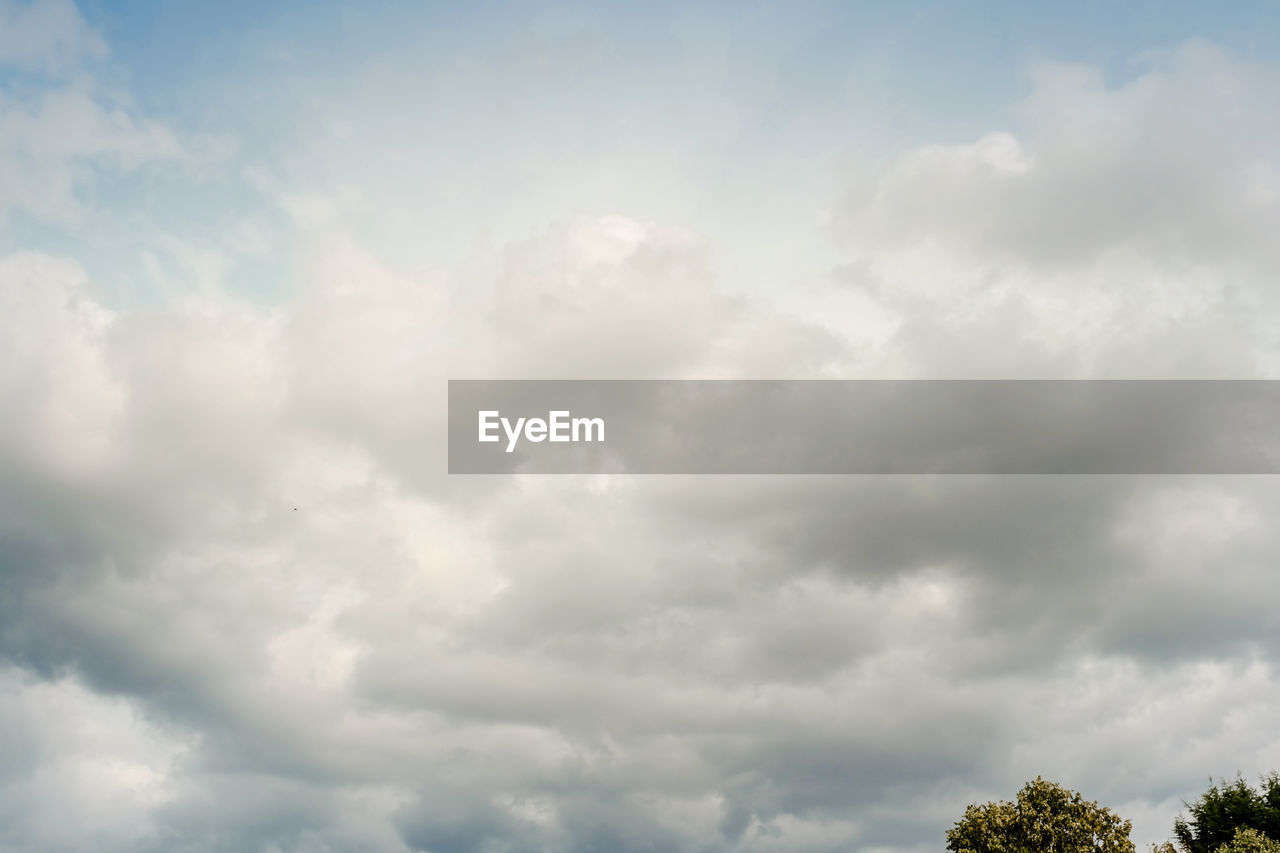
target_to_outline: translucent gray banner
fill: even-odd
[[[1241,381],[845,380],[633,380],[629,381],[453,380],[449,382],[449,472],[455,474],[559,473],[708,474],[1280,474],[1280,381]]]

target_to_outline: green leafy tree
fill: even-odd
[[[1280,853],[1280,842],[1270,838],[1252,829],[1246,828],[1237,829],[1232,841],[1217,848],[1216,853]],[[1178,849],[1171,843],[1164,842],[1152,846],[1151,853],[1178,853]]]
[[[1131,822],[1122,820],[1110,810],[1083,799],[1081,795],[1038,777],[1019,792],[1014,802],[1003,801],[969,806],[961,820],[947,832],[947,849],[953,853],[1134,853],[1135,848],[1130,838]]]
[[[1237,829],[1252,829],[1271,839],[1280,839],[1280,774],[1274,773],[1262,778],[1261,787],[1256,790],[1241,778],[1231,782],[1212,783],[1209,789],[1197,800],[1187,806],[1190,813],[1189,819],[1177,818],[1174,824],[1174,833],[1179,845],[1185,853],[1216,853],[1222,846],[1234,843]]]
[[[1217,853],[1280,853],[1280,842],[1266,836],[1251,828],[1242,828],[1237,830],[1231,842],[1218,848]]]

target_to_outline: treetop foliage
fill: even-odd
[[[1280,853],[1280,842],[1266,836],[1251,828],[1239,828],[1236,832],[1231,842],[1218,848],[1217,853]]]
[[[1038,777],[1024,786],[1013,802],[1002,801],[970,805],[955,826],[946,832],[948,852],[955,853],[1135,853],[1129,837],[1132,825],[1109,810],[1053,782]],[[1174,823],[1175,844],[1166,842],[1152,846],[1150,853],[1280,853],[1280,772],[1264,776],[1257,790],[1238,777],[1232,782],[1210,780],[1210,788],[1194,802],[1186,805],[1190,817],[1178,817]]]
[[[1134,853],[1134,845],[1130,840],[1131,822],[1122,820],[1109,809],[1083,799],[1081,795],[1038,777],[1018,792],[1015,802],[1002,801],[969,806],[960,821],[947,832],[947,849],[955,853]]]
[[[1238,829],[1251,829],[1273,843],[1280,838],[1280,774],[1272,773],[1263,778],[1260,788],[1256,790],[1241,778],[1228,782],[1211,783],[1210,787],[1196,802],[1187,805],[1190,815],[1188,819],[1176,818],[1174,825],[1174,833],[1180,848],[1186,853],[1218,853],[1219,849],[1236,843]],[[1266,848],[1247,847],[1240,850],[1261,850]],[[1255,843],[1246,839],[1245,843]]]

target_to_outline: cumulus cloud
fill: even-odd
[[[1280,84],[1275,67],[1247,63],[1201,43],[1144,56],[1136,78],[1109,86],[1098,70],[1083,66],[1040,64],[1031,69],[1032,90],[1015,112],[1022,126],[1017,132],[995,131],[967,144],[926,147],[903,154],[883,172],[858,180],[833,220],[852,257],[844,278],[902,319],[896,354],[909,366],[926,374],[1137,377],[1157,378],[1272,376],[1276,369],[1276,307],[1271,281],[1280,263],[1272,235],[1280,224],[1274,152],[1280,131],[1268,106]]]
[[[933,849],[966,802],[1007,793],[1039,773],[1150,817],[1143,839],[1161,837],[1171,816],[1157,808],[1193,793],[1205,775],[1280,763],[1266,710],[1275,704],[1276,625],[1268,573],[1280,544],[1267,523],[1280,496],[1267,480],[1099,478],[449,478],[444,475],[445,378],[911,375],[1263,375],[1275,342],[1266,313],[1275,252],[1260,236],[1276,212],[1266,182],[1272,128],[1252,113],[1275,88],[1274,72],[1195,45],[1161,57],[1131,82],[1111,86],[1086,69],[1044,65],[1034,73],[1024,129],[910,152],[849,190],[834,221],[851,259],[836,281],[893,321],[873,330],[837,313],[804,322],[722,288],[696,232],[620,214],[580,217],[511,243],[481,279],[398,268],[344,227],[339,204],[292,205],[302,247],[297,290],[277,305],[216,290],[144,308],[107,308],[75,261],[28,250],[0,259],[0,653],[16,665],[0,681],[8,816],[0,849],[464,851]]]
[[[185,734],[156,727],[130,701],[103,697],[70,680],[41,681],[8,666],[0,675],[0,731],[4,732],[0,753],[6,757],[0,781],[0,809],[5,827],[3,849],[24,849],[35,845],[54,852],[81,849],[87,838],[95,838],[112,850],[148,843],[154,830],[153,812],[171,800],[170,773],[189,745]]]

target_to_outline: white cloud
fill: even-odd
[[[0,182],[6,188],[0,198],[0,221],[18,211],[40,220],[67,223],[83,216],[86,202],[81,195],[95,169],[110,173],[130,172],[152,162],[181,160],[187,156],[183,143],[171,129],[153,120],[140,119],[125,108],[110,101],[79,81],[32,96],[20,96],[0,90]]]
[[[124,392],[109,371],[101,347],[115,317],[93,301],[85,291],[85,274],[73,262],[26,253],[0,259],[0,408],[23,416],[5,418],[0,432],[6,439],[0,452],[16,461],[35,460],[47,470],[75,479],[89,477],[111,464],[125,403]]]
[[[92,70],[92,62],[107,58],[107,48],[101,37],[89,27],[71,0],[38,0],[32,3],[0,1],[0,71],[8,70],[0,92],[0,227],[15,214],[23,214],[41,222],[62,225],[81,222],[96,205],[94,197],[100,178],[125,175],[156,164],[177,164],[187,169],[224,158],[234,148],[229,139],[181,133],[159,120],[145,116],[124,90],[106,84]]]
[[[1208,46],[1196,43],[1149,56],[1134,79],[1113,87],[1089,67],[1045,64],[1033,67],[1031,93],[1018,108],[1022,130],[989,134],[970,144],[931,146],[904,154],[882,174],[862,179],[849,194],[835,223],[853,257],[845,278],[903,320],[893,353],[906,371],[955,375],[1188,377],[1269,376],[1275,374],[1278,308],[1271,283],[1280,267],[1274,234],[1280,227],[1280,205],[1270,189],[1280,128],[1269,107],[1280,90],[1280,74],[1272,67],[1247,64]]]
[[[26,848],[147,849],[137,827],[159,832],[154,849],[211,849],[207,836],[249,849],[742,850],[912,849],[934,839],[971,799],[1009,794],[1039,772],[1137,808],[1191,794],[1206,773],[1232,772],[1239,756],[1275,757],[1271,633],[1264,592],[1280,541],[1258,521],[1275,515],[1269,484],[957,479],[450,479],[443,475],[444,379],[462,376],[756,376],[767,375],[1250,372],[1274,342],[1267,312],[1274,251],[1258,237],[1276,211],[1264,185],[1266,128],[1245,114],[1273,87],[1271,74],[1196,48],[1163,58],[1134,81],[1115,88],[1083,69],[1040,68],[1023,129],[910,152],[855,190],[842,212],[860,298],[826,303],[876,313],[872,320],[814,309],[803,322],[724,292],[696,233],[620,215],[580,217],[508,246],[486,278],[400,268],[346,228],[338,200],[269,187],[293,214],[303,256],[289,300],[270,306],[211,287],[157,307],[107,311],[77,263],[27,251],[0,258],[0,584],[0,651],[50,680],[15,675],[2,708],[38,744],[15,783]],[[8,113],[10,139],[51,139],[50,170],[9,205],[55,218],[75,204],[74,162],[116,162],[126,168],[177,152],[161,128],[71,89]],[[49,802],[66,789],[77,821],[49,822]],[[146,719],[199,733],[187,753]],[[1202,110],[1219,110],[1215,134],[1193,125]],[[76,727],[97,720],[108,732],[88,737]],[[58,126],[83,132],[56,144]]]
[[[151,842],[156,828],[151,815],[173,798],[172,777],[188,746],[187,741],[151,724],[132,702],[100,696],[70,678],[42,682],[9,667],[0,672],[0,748],[7,757],[0,779],[0,812],[6,828],[2,849],[78,850],[90,839],[103,849],[122,849]]]
[[[71,0],[38,0],[28,3],[6,0],[0,6],[0,65],[10,64],[47,73],[62,73],[85,59],[103,58],[107,53],[107,46],[100,36],[91,29]]]

